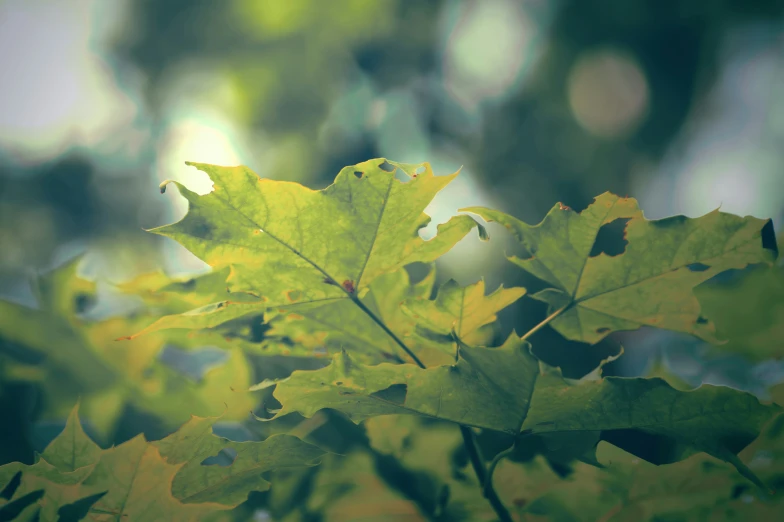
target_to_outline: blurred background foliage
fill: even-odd
[[[94,385],[105,392],[87,427],[104,443],[123,441],[140,432],[159,437],[172,428],[173,413],[196,403],[210,367],[212,377],[229,363],[222,352],[179,352],[159,338],[143,357],[109,370],[107,384],[66,379],[60,366],[45,370],[55,352],[75,370],[86,370],[67,346],[90,346],[85,353],[105,354],[122,329],[99,321],[121,315],[122,327],[146,320],[137,303],[121,299],[109,286],[162,268],[169,274],[201,273],[205,266],[174,243],[142,231],[182,217],[186,207],[176,192],[160,196],[157,184],[175,178],[200,193],[210,191],[209,181],[183,161],[247,165],[263,177],[296,181],[317,189],[328,185],[341,167],[379,156],[403,162],[430,161],[437,173],[463,172],[427,209],[433,220],[423,236],[467,205],[492,205],[534,224],[558,201],[579,210],[605,190],[638,198],[649,219],[676,214],[698,216],[720,206],[723,211],[773,218],[777,231],[784,223],[784,4],[777,0],[272,0],[67,0],[2,0],[0,8],[0,290],[6,299],[37,311],[0,321],[2,460],[30,460],[58,431],[73,398],[89,402]],[[706,381],[746,389],[765,397],[768,387],[784,379],[780,266],[773,279],[725,280],[759,322],[760,337],[745,343],[749,328],[724,332],[737,337],[722,351],[682,336],[646,330],[614,336],[610,344],[588,349],[543,330],[532,339],[543,360],[573,352],[565,372],[578,377],[590,370],[597,351],[609,356],[622,343],[627,353],[605,371],[625,375],[666,372],[694,386]],[[541,285],[507,263],[502,255],[513,248],[500,229],[489,226],[494,240],[488,246],[469,236],[439,262],[439,281],[451,277],[466,285],[484,276],[489,287],[523,285],[532,293]],[[63,290],[85,309],[53,308],[40,294],[41,275],[84,252],[78,270],[90,288]],[[297,429],[316,431],[326,445],[367,444],[365,433],[344,421],[325,417]],[[506,330],[525,331],[544,317],[542,305],[525,299],[500,314]],[[260,360],[248,354],[241,364],[247,382],[285,374],[301,362]],[[708,286],[700,297],[717,318],[730,315],[738,302],[719,299]],[[402,480],[394,469],[386,483],[362,485],[394,505],[405,494],[387,484]],[[165,406],[143,398],[151,379],[176,385]],[[312,470],[290,479],[292,491],[318,480],[340,489],[341,473],[314,480]],[[359,455],[346,469],[392,466],[379,452]],[[272,513],[289,510],[284,489],[262,496]],[[263,436],[269,428],[241,422],[228,427],[246,437]],[[308,508],[328,513],[331,499],[312,497]],[[437,510],[438,488],[418,503]],[[212,400],[205,412],[220,413],[223,401]],[[39,358],[19,356],[26,348]]]

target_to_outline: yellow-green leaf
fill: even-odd
[[[432,338],[428,333],[432,333],[448,337],[453,330],[464,343],[471,345],[487,345],[493,335],[484,328],[496,321],[498,312],[521,298],[527,291],[523,288],[499,288],[489,295],[485,295],[484,280],[462,288],[455,280],[450,280],[440,287],[435,300],[430,300],[427,296],[408,299],[403,306],[404,312],[416,321],[418,331]]]
[[[438,235],[425,242],[418,233],[431,219],[423,212],[435,195],[457,175],[435,176],[429,164],[402,165],[377,158],[342,169],[331,186],[317,192],[295,183],[262,179],[245,167],[223,167],[201,164],[191,164],[209,175],[215,187],[211,193],[200,196],[177,183],[181,194],[189,201],[189,211],[181,221],[152,230],[176,240],[213,267],[232,266],[228,281],[231,291],[258,296],[258,303],[250,304],[226,300],[191,312],[186,316],[164,317],[146,331],[168,328],[209,328],[243,315],[272,308],[335,302],[364,296],[377,278],[415,262],[432,262],[450,249],[472,229],[477,227],[484,238],[483,228],[469,216],[456,216],[438,227]]]
[[[695,335],[707,341],[718,342],[713,324],[700,315],[700,305],[692,291],[695,286],[726,270],[743,268],[750,264],[772,262],[778,255],[771,221],[733,215],[716,211],[695,219],[678,216],[653,221],[645,219],[635,200],[606,193],[597,197],[591,205],[579,214],[560,204],[556,205],[539,225],[531,226],[500,211],[477,207],[462,209],[503,225],[522,243],[530,257],[510,257],[511,261],[553,287],[532,296],[549,304],[549,312],[559,314],[550,324],[566,338],[595,344],[613,331],[637,329],[642,326],[652,326]],[[628,220],[624,233],[627,244],[623,253],[613,256],[602,253],[594,257],[590,255],[600,229],[618,219]]]
[[[58,511],[70,504],[89,497],[93,499],[86,520],[126,520],[135,521],[158,520],[187,521],[198,520],[210,513],[235,507],[245,500],[249,492],[266,490],[270,485],[261,474],[271,470],[313,466],[326,452],[291,435],[274,435],[261,442],[233,442],[212,434],[212,427],[218,419],[194,417],[177,431],[161,441],[149,443],[141,435],[110,449],[101,450],[83,432],[75,407],[64,428],[32,467],[15,462],[0,467],[0,489],[6,486],[15,474],[22,472],[21,481],[10,500],[14,501],[36,491],[44,491],[36,501],[43,520],[57,520]],[[237,453],[229,466],[208,465],[205,460],[227,450]]]

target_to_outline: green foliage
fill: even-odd
[[[83,318],[80,312],[96,299],[96,285],[77,275],[78,259],[35,280],[39,309],[32,309],[12,302],[0,301],[0,340],[22,348],[23,353],[43,358],[42,363],[29,363],[29,357],[18,357],[0,352],[0,367],[5,381],[38,382],[45,398],[45,415],[51,418],[64,417],[80,397],[83,414],[104,438],[112,432],[124,408],[131,406],[157,415],[171,428],[186,421],[191,414],[218,415],[231,405],[224,418],[236,419],[245,417],[252,405],[249,398],[230,391],[247,387],[254,377],[241,349],[230,349],[225,363],[209,369],[198,383],[162,363],[159,357],[166,344],[185,348],[194,343],[189,340],[159,333],[125,343],[116,343],[114,339],[151,323],[155,318],[155,309],[94,321]],[[193,302],[184,305],[172,298],[163,303],[159,297],[158,309],[168,312],[187,310]]]
[[[84,509],[87,520],[155,520],[190,521],[214,511],[232,508],[244,501],[250,491],[261,491],[269,488],[269,484],[260,474],[274,469],[313,465],[324,455],[324,451],[289,435],[275,435],[262,442],[231,443],[212,434],[212,427],[217,419],[193,417],[175,433],[158,442],[150,443],[141,435],[113,448],[102,450],[84,433],[74,408],[63,431],[46,449],[35,464],[29,466],[13,463],[0,467],[0,486],[6,488],[16,474],[21,474],[21,479],[11,495],[10,502],[38,492],[40,497],[25,509],[30,512],[38,512],[42,520],[56,520],[72,510]],[[235,450],[236,456],[230,466],[204,465],[203,461],[227,449]]]
[[[430,218],[422,212],[453,176],[435,176],[428,164],[408,165],[377,159],[344,168],[331,186],[317,192],[290,182],[261,179],[246,168],[193,164],[211,177],[215,190],[202,197],[177,184],[190,209],[182,221],[152,231],[176,240],[214,268],[201,276],[176,281],[161,273],[146,274],[118,287],[143,302],[143,313],[94,322],[80,318],[73,308],[76,293],[94,294],[91,284],[77,277],[73,264],[38,284],[40,311],[6,303],[0,334],[16,343],[48,354],[43,375],[74,374],[57,382],[82,384],[83,405],[114,389],[117,405],[127,401],[182,428],[152,444],[140,435],[105,451],[83,433],[74,409],[63,432],[31,466],[13,462],[0,468],[0,486],[9,489],[18,473],[21,478],[0,509],[24,517],[56,518],[66,512],[96,520],[249,520],[256,505],[280,520],[376,520],[380,513],[408,520],[549,520],[562,521],[683,520],[764,518],[781,506],[771,488],[782,482],[781,407],[728,387],[704,385],[692,390],[662,377],[602,377],[602,366],[577,381],[533,356],[547,351],[532,334],[550,325],[567,339],[596,344],[614,332],[652,326],[697,336],[758,358],[776,354],[777,254],[770,221],[715,212],[695,219],[646,220],[634,199],[604,194],[580,214],[558,204],[537,227],[492,209],[465,209],[507,227],[527,252],[510,260],[552,287],[530,296],[548,304],[548,316],[524,336],[512,331],[501,344],[497,314],[526,295],[524,288],[500,288],[488,294],[482,280],[464,287],[452,280],[439,285],[432,263],[475,227],[486,240],[484,228],[466,214],[452,218],[427,242],[418,235]],[[241,360],[225,377],[177,388],[177,379],[156,360],[165,342],[189,350],[218,345]],[[258,442],[233,442],[211,434],[216,416],[181,418],[226,400],[226,419],[238,419],[261,403],[272,415],[263,424],[247,419],[254,433],[289,431]],[[767,296],[749,315],[768,315],[752,328],[731,319],[728,302],[751,299],[757,291]],[[623,252],[595,252],[604,226],[626,219]],[[732,284],[704,283],[718,274],[754,264],[768,264],[740,274]],[[75,393],[52,388],[52,401],[75,401]],[[32,372],[15,363],[9,375],[27,379]],[[425,277],[413,277],[412,263],[429,267]],[[327,453],[306,439],[332,450],[318,467],[309,467]],[[62,340],[59,351],[51,347],[53,335]],[[265,380],[251,387],[251,373]],[[161,371],[151,384],[149,368]]]
[[[752,480],[759,482],[735,455],[755,438],[765,423],[778,411],[778,407],[761,405],[754,396],[722,387],[705,386],[690,392],[677,391],[661,379],[627,379],[609,378],[569,385],[555,370],[540,367],[523,342],[513,334],[504,346],[495,349],[462,347],[457,364],[424,369],[409,365],[383,364],[371,367],[355,364],[346,353],[337,355],[329,367],[317,371],[297,372],[277,384],[274,397],[283,405],[277,416],[296,411],[308,417],[325,407],[341,411],[357,422],[374,416],[394,414],[416,414],[475,427],[521,435],[532,433],[571,433],[597,434],[658,464],[677,461],[699,450],[733,463]]]
[[[700,315],[700,305],[690,289],[726,270],[743,268],[754,263],[770,263],[777,255],[771,220],[740,217],[715,211],[695,220],[680,216],[653,221],[645,219],[635,200],[606,193],[597,197],[589,207],[579,214],[560,204],[556,205],[539,225],[531,226],[499,211],[481,208],[463,209],[505,226],[523,244],[530,258],[510,257],[511,261],[553,287],[537,293],[533,298],[546,302],[551,313],[560,312],[551,325],[566,338],[592,343],[597,342],[612,332],[650,326],[692,334],[708,341],[716,341],[715,326]],[[627,220],[623,235],[628,244],[621,255],[610,256],[603,253],[590,257],[601,228],[619,219]]]
[[[719,346],[722,350],[741,354],[754,360],[779,359],[784,358],[784,267],[779,266],[760,268],[726,283],[712,282],[700,286],[695,292],[700,302],[703,314],[717,325],[717,335],[727,343]]]

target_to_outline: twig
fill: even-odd
[[[489,477],[483,461],[479,453],[473,433],[470,428],[460,425],[461,433],[463,437],[464,445],[469,455],[469,459],[482,489],[483,496],[487,499],[501,522],[514,522],[510,514],[498,496],[491,483],[487,482]]]

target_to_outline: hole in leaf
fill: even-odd
[[[398,169],[395,173],[395,179],[400,182],[405,184],[409,182],[413,179],[402,169]]]
[[[338,386],[342,386],[343,382],[342,381],[338,381],[334,383]]]
[[[371,394],[371,396],[379,399],[399,405],[403,405],[405,402],[407,391],[407,384],[395,384],[387,388]]]
[[[596,333],[601,334],[602,334],[606,333],[610,331],[610,328],[606,327],[601,327],[597,329],[596,328]]]
[[[692,263],[688,265],[687,266],[688,269],[693,272],[702,272],[707,270],[711,267],[710,266],[703,263],[698,262],[696,263]]]
[[[356,178],[361,179],[363,176],[363,172],[359,171],[354,171],[353,173]]]
[[[708,322],[708,320],[704,317],[699,315],[696,321],[696,324],[707,324]]]
[[[609,256],[616,256],[623,253],[628,243],[625,237],[625,228],[630,218],[619,218],[602,226],[598,232],[592,249],[589,255],[591,257],[596,257],[603,253]]]
[[[70,504],[63,506],[58,509],[58,522],[75,522],[83,520],[88,515],[91,508],[95,503],[108,493],[108,491],[104,491],[78,500]]]
[[[265,338],[265,334],[271,327],[260,319],[251,323],[250,328],[249,336],[248,340],[253,343],[258,343],[262,342]]]
[[[237,452],[232,448],[228,447],[223,449],[215,455],[208,457],[201,462],[201,465],[206,466],[212,466],[227,467],[232,465],[237,456]]]
[[[773,251],[774,254],[778,255],[778,248],[772,220],[769,219],[763,227],[761,231],[762,241],[762,248]]]
[[[393,172],[395,169],[395,167],[385,160],[385,161],[380,164],[379,167],[380,169],[385,171],[388,172]]]

